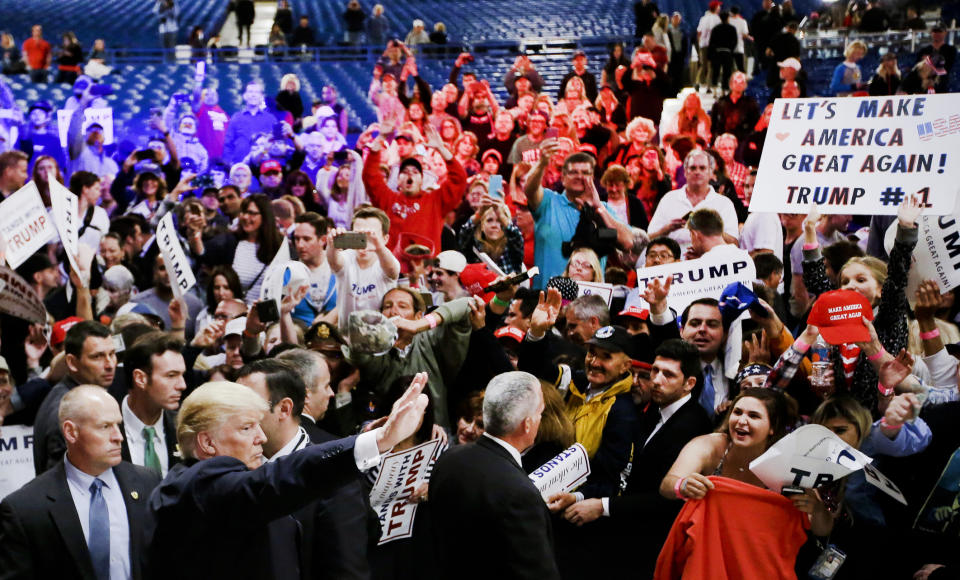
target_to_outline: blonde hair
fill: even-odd
[[[868,52],[868,48],[866,44],[861,40],[854,40],[845,48],[844,53],[844,58],[849,58],[853,51],[858,48],[863,51],[864,55]]]
[[[842,418],[850,422],[858,429],[858,440],[857,449],[861,446],[870,432],[872,425],[872,417],[870,411],[856,400],[848,395],[835,395],[822,402],[811,417],[811,424],[825,425],[827,421],[836,418]]]
[[[221,426],[233,415],[245,412],[265,413],[270,410],[268,403],[250,388],[232,382],[218,381],[206,383],[199,387],[183,401],[177,419],[177,439],[182,453],[186,456],[195,458],[196,438],[199,433],[213,430]]]
[[[571,254],[563,274],[564,278],[569,276],[570,264],[575,257],[582,256],[589,262],[593,270],[594,274],[591,282],[596,283],[604,283],[604,270],[601,268],[599,259],[595,251],[587,247],[581,247],[574,250]]]
[[[645,128],[649,135],[648,142],[652,140],[656,134],[656,128],[653,122],[649,119],[642,117],[637,117],[630,122],[627,126],[625,132],[628,141],[633,141],[633,133],[639,128]]]
[[[505,204],[499,204],[495,206],[489,206],[481,213],[479,221],[475,228],[474,237],[480,249],[495,259],[499,258],[505,249],[507,241],[506,229],[511,224],[509,211]],[[497,240],[491,240],[487,239],[483,232],[483,224],[486,217],[489,212],[495,212],[500,223],[503,235]]]
[[[848,259],[838,273],[841,277],[844,269],[853,264],[858,264],[867,268],[876,280],[878,284],[878,286],[882,288],[886,280],[888,273],[886,263],[879,259],[871,256],[859,256]]]
[[[286,84],[291,81],[294,82],[295,87],[294,91],[299,91],[301,88],[301,84],[299,79],[296,75],[292,73],[288,73],[281,78],[281,82],[280,84],[281,90],[285,90]]]

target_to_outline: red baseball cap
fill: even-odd
[[[649,310],[638,306],[630,306],[619,312],[619,316],[628,316],[640,319],[641,320],[649,320]]]
[[[504,326],[494,331],[494,336],[499,339],[502,338],[507,338],[515,340],[519,343],[524,340],[525,334],[522,330],[512,326]]]
[[[50,338],[50,346],[57,346],[64,342],[65,336],[69,329],[77,323],[82,321],[83,319],[76,316],[72,316],[57,322],[53,326]]]
[[[868,328],[863,324],[862,319],[873,320],[874,316],[872,308],[868,300],[861,293],[851,290],[835,290],[821,295],[814,304],[808,317],[807,324],[819,327],[821,335],[828,344],[837,345],[868,341],[870,337]]]
[[[274,171],[282,173],[282,165],[278,161],[271,159],[272,160],[267,160],[261,163],[260,168],[260,173],[265,174]]]
[[[483,289],[494,281],[498,277],[495,273],[487,269],[485,265],[481,263],[469,264],[459,274],[460,282],[464,289],[472,295],[481,297],[485,302],[489,302],[496,294],[492,292],[483,293]]]

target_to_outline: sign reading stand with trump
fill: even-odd
[[[774,104],[750,208],[751,212],[806,213],[814,203],[821,214],[894,215],[908,194],[919,193],[926,215],[945,215],[953,212],[960,183],[960,96],[951,94],[936,95],[903,95],[887,97],[777,99]]]

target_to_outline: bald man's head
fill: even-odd
[[[121,461],[121,446],[123,438],[121,430],[122,417],[119,406],[104,388],[93,385],[80,385],[70,390],[61,401],[58,416],[62,431],[67,447],[67,459],[76,467],[89,475],[98,476]]]

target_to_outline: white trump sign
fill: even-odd
[[[888,97],[777,99],[774,103],[750,208],[752,212],[807,213],[813,203],[822,214],[894,215],[908,194],[919,193],[927,215],[951,214],[960,184],[960,96],[949,94],[936,95],[901,95]]]

